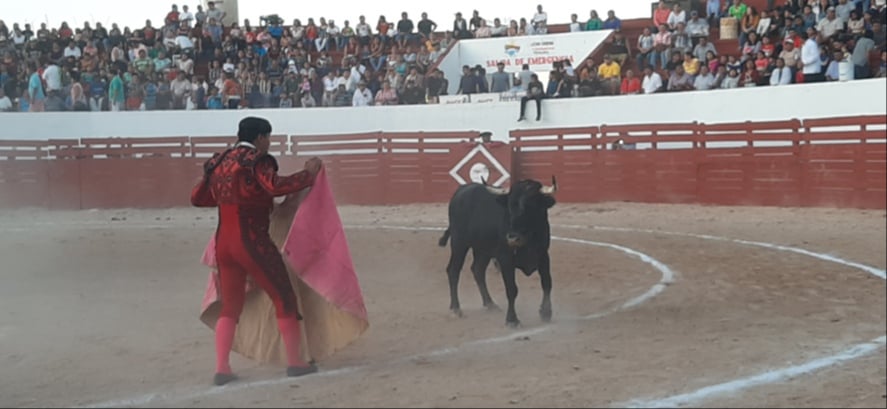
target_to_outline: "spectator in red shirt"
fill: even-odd
[[[639,78],[635,76],[633,70],[628,69],[626,75],[622,82],[621,87],[621,94],[624,95],[635,94],[639,94],[641,89],[641,83]]]

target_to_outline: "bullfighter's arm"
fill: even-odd
[[[266,190],[274,196],[281,196],[297,192],[313,185],[315,177],[306,170],[300,171],[288,176],[281,176],[277,174],[277,168],[276,161],[270,156],[266,156],[259,160],[255,167],[255,173],[258,183]]]
[[[212,194],[211,190],[205,176],[192,188],[191,197],[191,202],[194,207],[216,207],[218,204],[215,198]]]

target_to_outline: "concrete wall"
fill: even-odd
[[[817,118],[871,114],[887,115],[887,79],[874,79],[849,82],[644,95],[543,100],[543,120],[535,121],[532,102],[527,108],[529,121],[517,122],[519,102],[499,102],[480,104],[467,104],[346,108],[274,109],[227,111],[173,111],[74,113],[0,113],[0,139],[44,140],[48,139],[98,137],[213,136],[234,135],[239,119],[249,115],[264,116],[273,122],[275,133],[310,135],[375,131],[449,131],[488,130],[494,132],[494,139],[505,140],[511,129],[567,127],[612,124],[675,123],[698,121],[708,123],[779,120],[795,118]]]

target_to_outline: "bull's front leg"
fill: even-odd
[[[539,267],[540,279],[543,292],[543,297],[539,312],[541,319],[545,322],[550,322],[552,315],[552,310],[550,296],[552,285],[552,280],[550,272],[550,259],[548,253],[546,252],[541,258]]]
[[[517,317],[515,310],[515,301],[518,294],[518,290],[515,278],[515,268],[512,262],[511,261],[505,262],[500,265],[508,303],[506,318],[506,324],[508,327],[515,328],[521,325]]]

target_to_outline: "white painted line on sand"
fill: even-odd
[[[152,393],[130,398],[102,402],[80,406],[77,408],[99,408],[141,406],[160,400],[169,403],[178,402],[247,389],[268,386],[287,384],[297,381],[293,378],[282,377],[264,380],[229,384],[222,387],[203,388],[162,393]],[[652,257],[636,250],[615,244],[571,238],[552,236],[554,240],[611,248],[633,256],[650,265],[661,273],[661,279],[646,292],[629,300],[616,308],[582,317],[578,320],[594,320],[639,305],[653,298],[663,291],[667,285],[673,282],[675,274],[668,266]],[[457,346],[438,349],[433,351],[403,357],[381,364],[368,364],[337,369],[304,376],[299,379],[337,376],[353,373],[361,370],[400,364],[424,357],[437,357],[457,353],[472,347],[499,343],[543,333],[551,329],[553,325],[546,326],[515,332],[502,336],[465,342]],[[370,229],[417,231],[441,231],[445,228],[433,227],[420,227],[377,225],[345,225],[347,229]]]
[[[871,354],[883,347],[887,344],[887,337],[881,336],[870,341],[854,345],[839,353],[823,357],[798,365],[770,370],[754,375],[705,387],[695,391],[657,399],[634,399],[628,402],[618,403],[612,407],[675,407],[699,402],[720,395],[736,393],[749,388],[783,381],[798,376],[807,374]],[[883,279],[887,276],[885,270],[826,254],[795,247],[756,241],[729,238],[711,235],[643,229],[618,227],[569,225],[560,225],[556,227],[592,230],[640,233],[658,234],[696,238],[714,241],[728,242],[800,254],[857,269]]]
[[[884,347],[887,337],[882,336],[871,341],[855,345],[837,354],[820,358],[801,364],[764,372],[751,376],[705,387],[692,392],[671,396],[662,399],[640,400],[635,400],[615,405],[613,407],[644,408],[670,408],[688,405],[721,395],[729,395],[750,388],[785,381],[797,376],[804,375],[868,355]]]

